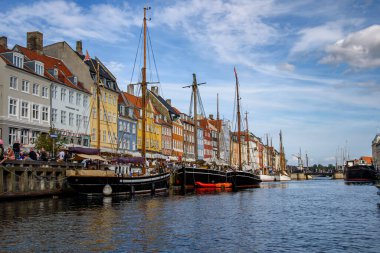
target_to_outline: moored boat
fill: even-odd
[[[202,168],[197,168],[184,166],[180,168],[175,170],[174,173],[175,180],[174,181],[174,185],[189,188],[193,188],[196,186],[196,182],[200,182],[208,184],[225,183],[227,182],[227,173],[221,170]]]
[[[144,61],[142,71],[141,91],[142,89],[141,104],[142,109],[141,118],[142,125],[141,144],[141,153],[142,157],[141,168],[141,172],[135,174],[127,173],[118,173],[112,170],[100,169],[99,162],[96,169],[82,169],[67,171],[67,179],[70,186],[79,193],[92,194],[102,194],[107,195],[129,193],[133,194],[146,193],[154,194],[161,191],[166,192],[169,188],[170,173],[161,170],[158,172],[150,171],[146,163],[146,116],[147,96],[146,63],[147,49],[146,51],[147,41],[147,24],[146,11],[151,8],[145,6],[144,11],[143,27],[144,29]],[[100,90],[101,83],[99,75],[99,62],[90,59],[93,68],[96,72],[96,84],[97,120],[97,149],[100,150],[100,113],[101,107],[100,105],[103,95]],[[94,61],[97,66],[95,66]]]
[[[232,188],[232,183],[205,183],[197,181],[195,183],[197,187],[204,188]]]
[[[378,175],[376,170],[373,165],[356,164],[351,166],[346,166],[344,173],[344,179],[345,181],[356,182],[373,182],[377,180],[378,179]]]

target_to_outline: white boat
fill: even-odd
[[[277,181],[291,181],[291,179],[288,175],[282,174],[278,175],[275,175],[274,177],[276,182]]]

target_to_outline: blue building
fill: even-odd
[[[118,101],[118,115],[119,113],[118,122],[118,153],[131,155],[134,156],[139,156],[137,148],[137,120],[134,115],[133,110],[133,106],[125,97],[121,92]]]

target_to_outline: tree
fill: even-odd
[[[38,149],[44,148],[46,151],[52,153],[53,151],[53,143],[55,147],[54,150],[54,154],[57,154],[60,149],[65,145],[67,141],[62,137],[62,134],[52,127],[49,132],[49,134],[45,133],[40,134],[38,137],[35,142],[35,148]],[[54,139],[50,135],[54,134],[58,137]]]

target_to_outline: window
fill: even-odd
[[[83,116],[83,122],[84,122],[83,126],[86,130],[89,123],[89,121],[88,116]]]
[[[24,144],[28,144],[29,140],[28,138],[29,136],[29,130],[27,129],[22,129],[21,132],[21,143]]]
[[[57,121],[57,109],[52,109],[52,120],[51,118],[52,122],[56,123]]]
[[[135,134],[136,132],[136,126],[134,123],[132,126],[132,133]]]
[[[48,107],[42,107],[42,120],[44,121],[48,121],[49,119],[49,114],[48,109],[49,111]]]
[[[29,116],[29,103],[24,101],[21,104],[21,117],[23,117],[28,118]]]
[[[33,84],[33,95],[39,95],[39,84],[35,84],[37,83]]]
[[[61,101],[65,101],[66,97],[66,90],[67,89],[61,88]]]
[[[130,132],[130,124],[128,122],[126,125],[126,131],[129,132]]]
[[[112,103],[112,98],[111,94],[109,94],[108,99],[108,103],[112,104],[110,103]]]
[[[74,101],[74,92],[73,91],[69,91],[69,102],[71,105]]]
[[[36,62],[35,67],[35,72],[39,75],[43,75],[44,73],[44,68],[43,64]]]
[[[29,81],[23,80],[22,83],[22,89],[20,89],[24,92],[28,93],[29,91]]]
[[[9,101],[9,115],[17,116],[17,100],[12,98],[10,98]]]
[[[31,143],[35,143],[35,142],[39,135],[39,132],[37,131],[33,131],[32,134]]]
[[[82,122],[82,116],[80,115],[76,115],[76,126],[79,127],[81,126]]]
[[[17,90],[17,77],[11,76],[10,79],[10,88],[13,89]]]
[[[119,131],[123,131],[123,122],[121,121],[119,121]]]
[[[69,125],[72,126],[74,125],[74,113],[69,113]]]
[[[32,119],[34,119],[38,120],[39,118],[39,105],[33,104],[32,107]]]
[[[83,99],[83,107],[87,107],[88,105],[88,96],[84,96]]]
[[[58,87],[54,85],[53,84],[51,92],[52,94],[51,93],[52,98],[56,99],[57,97],[57,93]]]
[[[107,131],[103,130],[103,142],[106,142],[106,132]]]
[[[111,143],[112,143],[112,136],[110,131],[108,131],[108,142]]]
[[[65,126],[66,122],[66,111],[61,111],[61,124],[64,124]]]
[[[12,145],[13,145],[13,144],[16,140],[17,132],[17,128],[9,128],[9,144]]]
[[[76,105],[78,105],[78,107],[81,103],[81,101],[82,95],[78,93],[76,95]]]
[[[96,119],[97,115],[96,108],[94,108],[93,107],[92,112],[93,119]]]
[[[91,139],[95,141],[96,139],[96,128],[93,128],[92,130],[92,134]]]
[[[13,63],[16,67],[21,68],[23,67],[23,56],[19,54],[14,53],[13,56]]]
[[[42,87],[42,97],[47,98],[48,98],[48,87]]]

